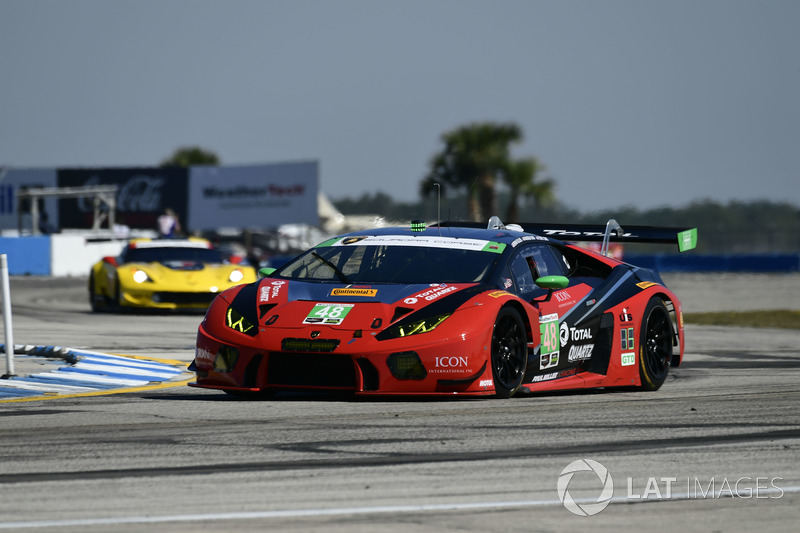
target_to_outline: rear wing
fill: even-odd
[[[524,231],[549,237],[553,237],[561,240],[602,242],[601,254],[606,255],[609,242],[636,243],[654,243],[677,244],[680,252],[687,251],[696,248],[697,238],[697,228],[646,226],[626,226],[624,229],[612,218],[606,225],[554,224],[522,223],[518,224]]]
[[[636,243],[656,243],[677,244],[681,253],[696,248],[697,238],[697,228],[646,226],[626,226],[624,230],[614,219],[610,219],[606,225],[574,224],[520,223],[504,225],[497,217],[492,217],[489,222],[488,229],[520,229],[526,232],[567,241],[583,241],[602,242],[601,255],[608,255],[609,242]],[[444,222],[440,224],[456,226],[462,224],[454,222]],[[467,223],[466,225],[475,226],[476,224]]]

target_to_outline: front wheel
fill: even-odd
[[[641,389],[651,391],[657,390],[664,382],[668,374],[673,354],[673,329],[668,309],[661,298],[652,297],[646,306],[640,331],[639,354],[639,368],[641,383]]]
[[[89,301],[92,312],[100,312],[108,310],[108,299],[103,295],[97,293],[96,284],[94,274],[90,271],[89,280]]]
[[[120,281],[119,276],[116,276],[114,286],[115,286],[114,297],[114,305],[118,311],[124,311],[123,305],[123,301],[121,285]]]
[[[89,283],[88,287],[89,295],[89,301],[92,312],[97,312],[101,310],[101,309],[97,302],[97,298],[95,294],[95,284],[94,277],[92,272],[90,272],[89,277]]]
[[[494,383],[496,395],[501,398],[508,398],[514,395],[521,386],[527,364],[527,335],[522,319],[518,311],[510,307],[502,308],[498,315],[493,329],[491,359]]]

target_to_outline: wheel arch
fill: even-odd
[[[659,297],[666,305],[672,328],[673,343],[673,347],[678,349],[673,351],[671,366],[675,367],[679,366],[682,360],[682,350],[680,321],[675,303],[676,297],[669,293],[662,291],[657,291],[649,297]]]
[[[498,312],[507,307],[514,308],[521,316],[524,327],[525,327],[527,340],[529,344],[534,342],[533,329],[530,316],[524,305],[519,301],[511,299],[498,309]]]

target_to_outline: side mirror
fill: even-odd
[[[539,278],[535,280],[535,284],[540,287],[547,289],[553,290],[558,289],[562,289],[566,288],[569,284],[569,280],[566,276],[553,275],[551,276],[544,276]]]
[[[540,287],[548,290],[547,294],[542,300],[535,299],[535,301],[542,302],[548,302],[552,296],[554,290],[566,288],[569,284],[569,279],[564,276],[552,275],[554,276],[544,276],[536,279],[535,284]]]
[[[108,264],[114,267],[118,267],[118,265],[117,258],[113,256],[106,256],[102,258],[103,262]]]
[[[267,267],[263,267],[258,270],[258,274],[260,278],[269,277],[272,273],[276,271],[276,269],[275,268]]]

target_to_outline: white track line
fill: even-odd
[[[43,520],[0,523],[0,529],[40,528],[132,524],[144,524],[174,522],[202,522],[212,520],[236,520],[282,518],[299,518],[350,515],[412,513],[449,511],[456,510],[474,510],[563,505],[559,499],[495,502],[486,502],[362,507],[356,507],[239,512],[199,514],[184,514],[157,516],[139,516],[61,520]],[[673,494],[671,498],[630,500],[625,497],[614,497],[609,502],[617,504],[622,503],[633,504],[649,502],[705,499],[687,493],[682,494]],[[800,485],[772,490],[764,489],[760,494],[800,493]],[[575,499],[576,503],[597,503],[591,499]],[[730,497],[715,492],[714,497]],[[565,516],[572,516],[566,509]]]

